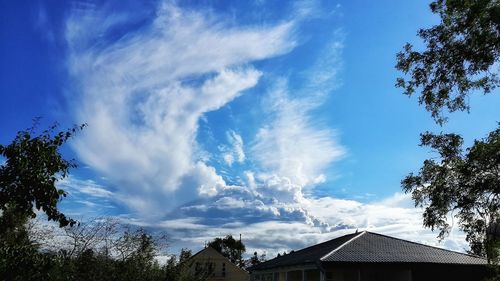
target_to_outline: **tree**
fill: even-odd
[[[459,219],[459,226],[466,234],[466,239],[469,243],[474,254],[488,257],[489,262],[497,261],[498,253],[494,246],[497,241],[494,227],[500,223],[500,126],[485,138],[481,140],[476,140],[472,146],[464,151],[462,137],[456,134],[446,134],[436,135],[429,133],[422,134],[421,145],[430,147],[438,153],[439,159],[426,159],[417,176],[412,173],[402,181],[404,191],[411,193],[416,206],[426,207],[423,216],[423,224],[433,230],[438,229],[440,238],[444,238],[450,231],[448,217],[450,213]]]
[[[412,96],[416,91],[420,91],[419,100],[431,114],[436,123],[442,126],[447,120],[443,113],[446,108],[448,112],[461,111],[469,111],[468,97],[475,92],[491,93],[499,85],[498,68],[500,48],[500,2],[493,0],[437,0],[430,4],[431,11],[439,16],[441,20],[439,24],[427,29],[419,29],[418,34],[423,40],[426,47],[424,51],[415,51],[408,42],[397,56],[396,68],[410,78],[399,77],[395,85],[404,89],[404,94]],[[450,227],[447,219],[454,216],[458,218],[459,226],[466,234],[473,253],[487,256],[491,263],[498,257],[497,243],[499,234],[497,231],[500,187],[498,129],[489,134],[487,138],[475,141],[471,147],[464,150],[462,137],[457,134],[439,134],[425,133],[421,135],[421,145],[430,147],[439,153],[439,159],[426,159],[418,175],[410,174],[401,182],[405,192],[411,193],[416,206],[425,207],[423,218],[423,226],[439,230],[438,238],[443,238],[449,233]]]
[[[212,263],[208,263],[202,264],[196,263],[191,259],[192,255],[191,251],[187,249],[181,249],[178,262],[175,256],[171,256],[164,267],[165,276],[164,280],[169,281],[204,281],[208,279],[212,274],[214,269]]]
[[[261,263],[266,261],[267,259],[266,254],[265,252],[260,255],[260,257],[259,257],[257,252],[255,251],[253,255],[249,260],[250,266],[253,266]],[[277,258],[278,257],[282,256],[278,253],[278,254]]]
[[[39,135],[35,135],[35,125],[30,129],[18,132],[12,143],[6,146],[0,144],[0,155],[6,158],[5,163],[0,166],[0,209],[2,213],[0,220],[0,225],[3,230],[16,226],[18,216],[36,217],[35,208],[44,212],[50,220],[58,222],[60,226],[73,225],[77,222],[68,218],[58,210],[57,205],[60,199],[67,195],[65,191],[57,188],[55,184],[59,180],[67,176],[70,168],[77,166],[72,162],[68,161],[63,158],[59,151],[60,146],[70,139],[76,132],[82,129],[86,125],[76,126],[67,130],[56,133],[57,124],[44,131]]]
[[[111,257],[113,253],[117,254],[119,249],[117,249],[118,244],[123,238],[118,235],[119,229],[121,226],[117,219],[102,217],[97,217],[99,218],[90,219],[72,227],[64,227],[64,245],[59,245],[59,250],[65,257],[74,258],[79,256],[86,251],[90,250],[105,255],[103,256]],[[131,244],[127,246],[132,249],[134,245]]]
[[[420,52],[413,50],[413,46],[407,43],[401,52],[397,54],[397,69],[410,76],[408,80],[401,78],[397,79],[396,86],[403,88],[405,94],[411,96],[417,89],[421,89],[419,100],[432,115],[438,124],[443,124],[446,120],[442,113],[442,108],[447,108],[449,112],[469,110],[468,97],[474,90],[482,90],[484,94],[489,93],[499,85],[498,72],[498,67],[500,48],[500,3],[496,0],[437,0],[430,4],[431,11],[441,17],[441,23],[427,29],[419,29],[418,34],[426,45],[426,49]]]
[[[261,263],[261,261],[259,259],[257,252],[255,251],[253,255],[250,259],[250,263],[252,267],[253,266]]]
[[[116,278],[122,280],[158,280],[159,271],[159,267],[158,263],[155,259],[155,254],[157,250],[155,238],[143,229],[139,229],[133,232],[126,231],[121,238],[122,246],[125,245],[122,249],[126,248],[126,251],[121,251],[122,259],[117,261],[119,270],[121,273],[121,278]]]
[[[220,253],[224,256],[231,260],[231,262],[236,264],[241,267],[245,266],[242,259],[242,255],[246,250],[245,246],[241,240],[235,240],[232,235],[228,235],[223,238],[216,238],[212,241],[207,244]]]
[[[261,263],[266,261],[267,260],[267,256],[265,252],[263,252],[260,256],[259,260]]]
[[[55,186],[56,181],[67,176],[69,169],[76,165],[72,162],[64,160],[59,152],[59,148],[78,131],[82,129],[84,125],[56,133],[56,124],[38,135],[35,134],[36,123],[32,128],[18,132],[12,143],[8,145],[0,145],[0,159],[5,161],[0,166],[0,275],[9,280],[56,280],[52,271],[58,268],[59,260],[51,255],[40,253],[38,244],[30,238],[28,224],[31,218],[37,217],[34,209],[40,210],[46,214],[49,220],[57,221],[60,226],[73,225],[77,222],[68,218],[57,209],[57,202],[67,194]]]

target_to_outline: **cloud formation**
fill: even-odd
[[[300,87],[290,85],[293,81],[281,73],[269,75],[258,63],[291,52],[298,44],[295,39],[296,21],[285,21],[273,24],[239,26],[214,13],[195,11],[178,7],[170,2],[162,2],[155,11],[153,18],[138,27],[133,24],[144,21],[144,15],[127,12],[111,13],[107,8],[91,4],[76,7],[66,23],[66,38],[69,48],[68,65],[76,95],[72,96],[75,122],[89,124],[73,145],[80,159],[106,178],[112,190],[91,182],[71,181],[62,184],[78,198],[77,203],[87,208],[117,200],[136,213],[122,217],[126,222],[168,231],[179,246],[201,245],[217,236],[244,234],[250,252],[267,250],[270,255],[320,242],[358,229],[375,231],[419,242],[435,241],[434,235],[421,228],[420,211],[408,205],[408,197],[398,194],[381,202],[366,203],[329,197],[312,197],[304,191],[328,180],[326,171],[332,163],[343,158],[347,150],[339,141],[336,131],[312,117],[312,113],[339,84],[338,73],[342,68],[341,54],[343,46],[341,32],[337,31],[322,49],[310,68],[302,71]],[[246,136],[240,128],[227,128],[216,152],[203,150],[197,140],[199,121],[209,113],[218,111],[234,102],[240,95],[249,94],[257,86],[262,86],[262,104],[256,104],[261,118],[256,121],[255,135]],[[296,7],[296,14],[301,22],[317,11],[316,5],[300,2]],[[222,159],[225,171],[238,180],[229,183],[218,168],[206,159],[212,158]],[[455,234],[447,242],[449,248],[457,249],[463,246],[463,236]],[[268,77],[266,85],[258,83]],[[222,155],[216,157],[209,154],[218,152]]]
[[[70,51],[68,66],[73,76],[78,79],[77,89],[79,94],[75,108],[75,118],[78,123],[85,122],[89,125],[83,136],[74,143],[80,159],[104,175],[118,187],[117,196],[131,208],[145,213],[162,208],[169,208],[201,195],[212,195],[225,184],[215,170],[196,158],[194,148],[199,119],[206,113],[221,108],[246,90],[256,85],[262,73],[248,64],[252,62],[276,56],[291,50],[295,43],[291,39],[292,23],[287,22],[270,26],[233,26],[210,14],[181,9],[170,3],[163,3],[157,10],[156,17],[150,25],[113,40],[106,38],[107,34],[123,25],[128,15],[103,16],[107,13],[92,6],[81,8],[68,19],[66,35]],[[234,160],[242,161],[244,156],[241,150],[236,150]],[[237,143],[239,137],[233,135]]]
[[[281,86],[272,93],[269,103],[274,119],[271,123],[266,125],[259,129],[255,143],[252,147],[252,154],[265,171],[271,171],[271,175],[263,176],[274,182],[274,175],[283,179],[279,181],[286,181],[290,185],[296,185],[301,187],[322,182],[326,179],[322,172],[332,161],[339,160],[345,153],[344,148],[336,142],[334,132],[328,129],[318,128],[312,125],[307,114],[309,109],[308,100],[300,99],[289,99],[285,86]]]
[[[109,190],[107,187],[97,183],[93,180],[83,180],[71,175],[57,182],[57,187],[68,193],[68,198],[71,200],[63,200],[61,204],[65,211],[65,213],[76,219],[83,219],[95,216],[106,216],[115,213],[115,193]]]
[[[189,204],[178,208],[166,219],[149,227],[165,231],[173,238],[173,245],[180,248],[185,246],[201,248],[208,240],[230,234],[236,237],[241,233],[249,254],[255,251],[261,253],[266,252],[269,258],[285,251],[295,250],[331,239],[349,233],[366,230],[443,248],[464,252],[468,247],[463,234],[454,227],[450,236],[440,242],[435,238],[437,234],[421,227],[421,210],[413,208],[409,195],[397,193],[391,197],[379,202],[363,203],[353,200],[340,199],[329,197],[315,198],[306,198],[299,204],[281,202],[267,197],[255,196],[245,191],[234,190],[229,194],[194,204]]]
[[[327,180],[324,173],[334,161],[338,161],[346,155],[346,149],[340,143],[334,130],[323,125],[317,120],[312,120],[310,113],[323,103],[325,99],[338,84],[338,73],[341,68],[342,39],[335,36],[321,51],[316,63],[305,71],[305,78],[300,88],[290,89],[287,79],[278,79],[265,102],[266,109],[271,121],[259,128],[251,149],[251,155],[259,165],[260,169],[254,174],[248,171],[247,175],[251,175],[250,185],[254,185],[256,179],[264,188],[261,192],[274,198],[288,202],[300,202],[304,197],[304,188],[310,188]]]
[[[232,166],[233,162],[241,163],[245,160],[246,156],[244,150],[243,140],[241,136],[232,130],[227,132],[227,137],[230,147],[223,146],[221,150],[222,150],[223,154],[223,159],[227,165]]]

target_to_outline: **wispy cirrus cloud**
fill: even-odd
[[[270,26],[234,26],[211,14],[182,9],[168,2],[161,4],[156,12],[156,17],[149,26],[130,32],[118,39],[111,40],[105,36],[110,30],[117,29],[129,15],[104,16],[106,12],[91,6],[81,8],[69,18],[66,31],[70,52],[68,66],[72,75],[80,81],[76,86],[79,96],[75,111],[76,122],[86,122],[90,126],[75,143],[75,149],[82,160],[107,177],[117,186],[117,196],[131,208],[146,213],[152,210],[176,205],[201,195],[212,195],[225,183],[215,170],[197,159],[193,149],[199,120],[205,113],[219,109],[248,89],[256,85],[262,73],[248,64],[254,61],[269,58],[288,52],[295,44],[291,36],[294,24],[286,22]],[[238,161],[243,155],[236,154]]]
[[[300,88],[290,88],[287,79],[279,79],[270,91],[265,103],[271,121],[265,124],[259,129],[251,149],[251,155],[260,165],[261,169],[253,177],[268,183],[266,185],[270,190],[289,193],[296,203],[303,198],[303,189],[326,181],[325,171],[333,162],[338,161],[346,155],[346,148],[340,144],[334,129],[326,126],[317,120],[312,120],[311,111],[323,104],[324,100],[339,84],[338,73],[342,66],[340,57],[342,52],[342,38],[334,37],[321,52],[313,66],[303,72],[304,82]]]
[[[63,208],[65,208],[67,214],[77,219],[85,219],[90,217],[106,215],[111,215],[115,208],[116,195],[114,192],[110,191],[108,187],[89,179],[85,180],[80,179],[77,177],[71,175],[57,182],[57,188],[64,190],[68,195],[70,201],[66,200],[62,201]],[[77,203],[72,205],[71,203]]]
[[[264,126],[259,130],[252,148],[252,155],[260,163],[264,170],[288,179],[291,184],[304,186],[324,181],[324,176],[321,172],[332,162],[338,160],[345,154],[345,150],[335,139],[335,133],[331,129],[323,128],[313,125],[307,114],[310,109],[308,99],[290,99],[287,93],[286,86],[281,86],[273,92],[269,105],[275,118],[271,123]]]
[[[232,166],[233,162],[241,163],[245,160],[246,156],[244,150],[244,145],[242,137],[234,131],[232,129],[226,133],[227,135],[227,139],[229,143],[229,147],[223,145],[221,149],[223,153],[223,159],[227,165]]]

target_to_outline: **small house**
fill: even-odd
[[[211,247],[207,247],[197,253],[191,258],[194,266],[203,266],[208,265],[211,269],[211,276],[205,281],[249,281],[249,273],[243,269],[239,267],[233,263],[227,258],[222,255],[217,251]]]

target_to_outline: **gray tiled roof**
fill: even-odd
[[[452,251],[425,245],[384,235],[368,232],[362,232],[349,242],[321,258],[322,262],[364,262],[368,263],[372,262],[381,263],[428,263],[451,264],[487,264],[486,259],[475,256]]]
[[[322,257],[326,255],[358,234],[350,234],[331,240],[315,245],[284,255],[254,266],[248,270],[257,270],[287,266],[302,264],[315,263]]]
[[[276,258],[250,268],[250,270],[261,270],[279,267],[283,267],[301,264],[322,263],[422,263],[447,264],[478,265],[488,264],[486,259],[475,256],[447,250],[417,243],[392,237],[365,231],[347,235],[319,244]]]

